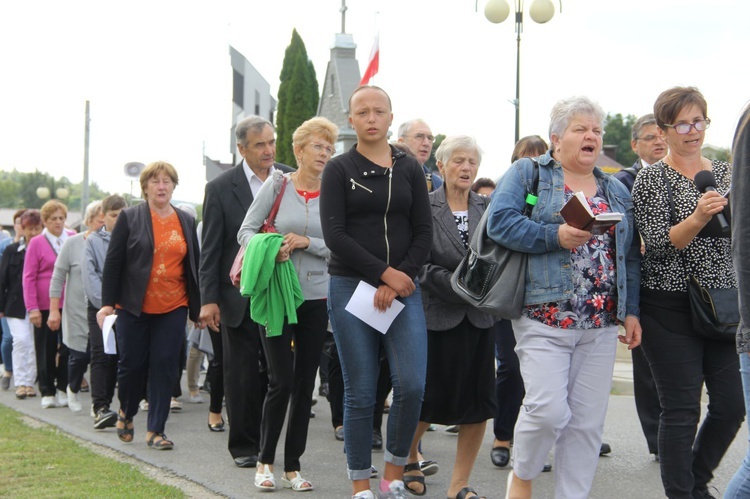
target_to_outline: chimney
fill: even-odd
[[[616,160],[617,145],[604,145],[603,148],[603,153],[608,157],[613,160]]]

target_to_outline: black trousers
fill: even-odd
[[[637,412],[644,436],[647,442],[649,454],[658,454],[658,430],[661,407],[655,382],[649,364],[642,347],[637,347],[632,350],[633,380],[634,398]]]
[[[260,338],[259,326],[250,319],[249,308],[237,329],[221,323],[221,329],[223,348],[223,372],[227,414],[229,422],[228,449],[233,458],[252,456],[258,456],[260,448],[260,427],[263,403],[268,386],[268,380]]]
[[[223,357],[223,349],[222,334],[219,332],[215,332],[209,328],[208,330],[212,344],[214,353],[207,371],[206,376],[210,385],[210,412],[217,414],[222,413],[224,394]]]
[[[109,409],[113,399],[117,380],[117,370],[118,354],[105,354],[102,333],[95,318],[98,310],[89,303],[87,310],[87,317],[89,329],[90,360],[91,396],[95,412],[101,409]]]
[[[74,393],[78,393],[80,390],[83,378],[85,373],[88,368],[90,360],[90,343],[87,343],[87,347],[86,351],[80,351],[69,348],[68,377],[69,388]]]
[[[305,452],[310,416],[312,394],[325,338],[327,333],[328,316],[325,299],[304,301],[297,310],[298,324],[285,324],[281,335],[271,337],[265,336],[265,330],[261,327],[261,341],[267,361],[269,382],[268,389],[263,407],[261,430],[261,451],[258,460],[265,464],[273,464],[277,446],[289,406],[289,414],[284,449],[284,471],[300,471],[300,457]]]
[[[176,380],[180,351],[184,342],[187,307],[181,307],[163,314],[153,314],[141,313],[140,318],[122,309],[117,309],[116,336],[119,354],[118,373],[118,395],[121,409],[127,418],[131,418],[137,414],[143,394],[143,388],[148,375],[148,395],[149,407],[147,421],[147,430],[151,432],[163,433],[170,409],[171,394]]]
[[[739,360],[734,343],[705,339],[692,330],[688,304],[687,293],[658,291],[641,289],[641,323],[643,330],[642,346],[650,365],[658,391],[662,410],[659,424],[658,445],[662,481],[668,498],[685,498],[702,497],[713,474],[744,420],[744,399],[739,368]],[[701,391],[704,381],[709,395],[708,412],[696,435],[701,411]]]
[[[34,338],[36,354],[37,370],[39,390],[42,396],[54,396],[57,390],[66,391],[68,383],[68,374],[69,352],[68,347],[62,342],[62,326],[56,331],[51,331],[47,325],[50,310],[41,310],[42,320],[41,328],[34,327]]]
[[[495,387],[498,408],[493,427],[495,439],[502,441],[510,441],[513,437],[513,433],[525,392],[523,381],[520,370],[519,360],[514,350],[516,343],[510,320],[501,320],[492,327],[495,341],[495,353],[497,364]]]

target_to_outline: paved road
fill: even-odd
[[[208,404],[185,404],[182,413],[170,415],[165,432],[177,443],[174,452],[160,452],[147,448],[145,441],[145,418],[141,413],[136,418],[136,441],[131,444],[123,444],[117,439],[114,429],[94,431],[89,413],[74,414],[68,409],[41,409],[39,399],[16,400],[12,391],[0,392],[0,403],[40,420],[51,424],[72,435],[112,449],[200,484],[204,489],[193,496],[205,497],[217,494],[228,497],[270,497],[253,488],[253,469],[236,469],[226,449],[226,433],[210,433],[206,427]],[[663,498],[658,465],[649,458],[638,423],[632,395],[611,395],[604,440],[612,444],[613,452],[610,457],[601,458],[591,498]],[[315,408],[318,417],[311,420],[307,450],[302,460],[304,475],[314,483],[316,490],[306,496],[328,498],[350,498],[350,490],[345,473],[345,461],[341,442],[335,441],[330,423],[330,410],[322,399]],[[428,498],[445,498],[455,452],[456,436],[445,433],[441,426],[439,431],[428,433],[423,443],[428,458],[438,460],[442,469],[437,475],[427,478]],[[472,484],[481,493],[492,499],[502,499],[507,471],[494,468],[488,459],[492,441],[491,424],[488,424],[485,440],[475,467]],[[714,485],[722,492],[746,452],[748,429],[744,426],[716,474]],[[536,498],[552,497],[554,473],[545,473],[534,483]],[[383,452],[374,452],[373,463],[382,470]],[[275,497],[291,497],[291,490],[278,490]],[[282,463],[283,445],[279,445],[278,463]],[[88,394],[82,394],[85,408],[89,401]]]

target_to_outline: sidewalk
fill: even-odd
[[[156,451],[147,447],[145,442],[146,418],[142,412],[135,417],[135,442],[130,444],[120,443],[113,428],[101,431],[93,430],[92,419],[88,414],[89,394],[81,394],[85,410],[78,415],[65,408],[41,410],[39,397],[33,399],[17,400],[12,391],[0,392],[0,402],[32,418],[55,426],[61,431],[107,450],[107,455],[134,459],[153,468],[155,478],[182,488],[189,497],[269,498],[268,493],[255,489],[253,482],[255,470],[236,468],[227,450],[227,433],[210,433],[207,427],[208,395],[203,393],[206,403],[200,404],[184,403],[182,413],[170,414],[165,433],[177,444],[173,451]],[[604,440],[611,444],[613,451],[610,456],[601,458],[590,498],[633,498],[646,499],[663,497],[659,467],[648,455],[638,421],[632,396],[620,394],[632,392],[632,371],[627,350],[619,354],[604,432]],[[316,417],[311,419],[307,449],[302,458],[302,475],[314,483],[316,490],[304,496],[327,498],[351,498],[350,482],[346,479],[346,466],[343,444],[334,439],[329,407],[325,399],[320,398],[315,408]],[[440,425],[438,431],[426,433],[422,447],[427,457],[440,463],[440,473],[427,478],[427,498],[445,498],[455,457],[457,437],[444,431]],[[508,470],[493,467],[488,456],[493,442],[492,421],[489,421],[471,479],[471,485],[481,494],[493,499],[504,499],[504,485]],[[745,425],[716,472],[715,485],[722,491],[744,456],[747,448],[747,429]],[[552,497],[554,493],[554,468],[552,473],[543,473],[534,481],[535,497]],[[296,497],[295,493],[280,488],[280,473],[283,469],[283,438],[282,434],[277,451],[276,466],[279,487],[273,496],[279,499]],[[374,451],[372,463],[379,469],[383,470],[383,451]],[[190,488],[174,481],[175,477],[191,482]]]

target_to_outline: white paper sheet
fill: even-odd
[[[102,331],[104,350],[105,354],[117,354],[115,335],[113,330],[113,326],[117,317],[114,313],[105,317],[103,324]]]
[[[390,326],[397,316],[403,310],[404,306],[400,301],[394,299],[391,306],[385,311],[381,312],[374,305],[374,297],[377,289],[363,281],[361,281],[346,306],[345,310],[380,332],[386,334]]]

